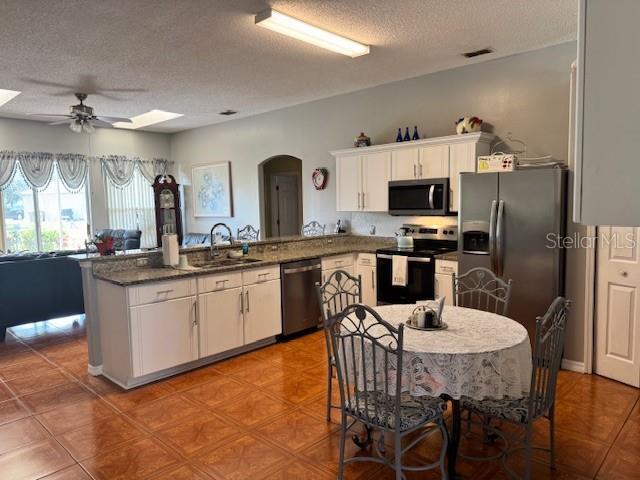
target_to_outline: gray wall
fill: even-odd
[[[370,223],[378,225],[378,234],[391,234],[403,220],[382,214],[335,213],[335,160],[328,154],[330,150],[350,147],[360,131],[366,132],[375,144],[393,142],[398,127],[418,125],[421,135],[430,137],[454,134],[454,120],[463,115],[477,115],[484,119],[488,130],[500,135],[512,132],[515,137],[526,141],[530,154],[550,154],[559,159],[566,159],[567,153],[569,74],[570,65],[576,55],[576,44],[572,42],[557,46],[380,86],[246,118],[174,134],[171,143],[172,159],[180,164],[182,182],[189,183],[191,165],[224,161],[231,161],[235,218],[224,219],[235,227],[247,223],[259,224],[259,199],[258,164],[271,156],[282,154],[293,155],[303,160],[303,193],[305,222],[315,219],[331,227],[338,218],[350,219],[357,233],[367,233]],[[193,219],[191,190],[186,188],[187,228],[192,231],[207,231],[216,219]],[[311,180],[312,171],[318,167],[328,167],[330,174],[327,190],[314,191]]]
[[[67,126],[53,126],[40,122],[0,118],[0,150],[29,151],[39,151],[57,153],[80,153],[94,155],[116,154],[146,158],[170,158],[170,137],[164,134],[113,129],[98,129],[91,135],[73,133]],[[93,163],[90,170],[90,185],[92,222],[95,229],[108,227],[108,219],[104,187],[100,166]],[[0,244],[3,237],[0,230]]]

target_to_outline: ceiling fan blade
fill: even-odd
[[[51,125],[58,125],[72,123],[76,120],[72,118],[68,118],[70,119],[66,119],[50,123],[48,124]]]
[[[112,127],[112,124],[104,121],[99,118],[93,118],[92,117],[91,122],[94,126],[108,127]]]
[[[133,123],[131,119],[122,117],[116,117],[99,115],[98,114],[97,118],[103,121],[111,123],[119,122],[128,123]]]
[[[35,113],[33,114],[29,114],[29,116],[49,117],[58,117],[75,118],[71,115],[51,114],[39,114]]]

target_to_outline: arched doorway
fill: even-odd
[[[261,217],[261,229],[265,238],[295,235],[299,234],[301,229],[303,216],[302,193],[302,163],[301,159],[288,155],[277,155],[266,160],[259,165]]]

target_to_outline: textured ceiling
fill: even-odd
[[[573,40],[576,35],[577,0],[274,0],[270,2],[255,0],[1,0],[0,9],[0,88],[23,91],[21,95],[0,108],[0,116],[23,118],[29,113],[67,113],[74,91],[101,92],[105,95],[90,95],[88,102],[98,114],[131,117],[156,108],[181,113],[185,116],[144,130],[172,132],[224,121],[402,79]],[[351,59],[254,26],[254,15],[269,5],[293,16],[372,46],[371,54]],[[492,46],[496,53],[471,60],[460,57],[461,52]],[[217,113],[229,107],[241,113],[228,118]]]

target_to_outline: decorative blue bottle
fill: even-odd
[[[412,138],[412,140],[418,140],[420,137],[418,133],[417,126],[414,126],[414,130]]]
[[[403,141],[410,141],[411,139],[411,137],[409,133],[409,127],[406,127],[405,135],[404,136]]]
[[[396,142],[402,142],[403,140],[401,129],[402,128],[398,128],[398,134],[397,132]]]

